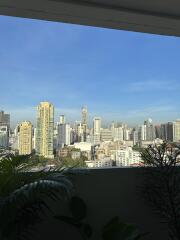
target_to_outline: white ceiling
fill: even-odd
[[[101,27],[120,29],[143,32],[169,35],[180,36],[180,0],[29,0],[0,0],[0,14],[5,15],[31,18],[72,23]]]

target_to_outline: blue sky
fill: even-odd
[[[83,104],[88,106],[90,119],[94,116],[101,116],[104,124],[113,121],[119,121],[126,122],[131,125],[141,124],[145,118],[151,117],[155,123],[170,121],[180,118],[180,111],[179,107],[180,97],[180,38],[170,37],[91,27],[42,21],[0,16],[0,108],[11,114],[11,120],[13,125],[22,120],[30,120],[34,122],[36,114],[35,108],[40,101],[49,101],[54,104],[56,113],[56,120],[59,114],[65,114],[68,121],[80,120],[80,109]]]

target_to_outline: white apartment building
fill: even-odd
[[[105,159],[90,161],[86,161],[86,164],[88,168],[108,168],[112,167],[113,163],[112,165],[113,161],[109,158],[103,158]]]
[[[147,135],[146,130],[146,125],[141,125],[139,129],[140,139],[140,140],[145,141],[146,139],[146,133]]]
[[[126,141],[130,141],[131,138],[130,137],[132,133],[132,128],[125,128],[124,131],[124,140]]]
[[[95,160],[94,163],[95,161],[94,166],[96,168],[103,168],[112,167],[112,160],[109,158],[105,158],[101,160]]]
[[[128,166],[139,165],[141,162],[141,157],[139,152],[137,151],[132,150],[131,146],[121,150],[117,150],[116,153],[115,158],[116,162],[116,166],[120,167],[124,166]]]
[[[123,127],[114,127],[112,130],[113,140],[116,141],[123,141],[124,139],[124,131]]]

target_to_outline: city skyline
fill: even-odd
[[[12,124],[13,120],[13,114],[10,112],[6,111],[6,109],[0,109],[0,112],[3,112],[10,116],[10,123],[11,129],[13,129],[23,122],[31,122],[34,128],[37,124],[37,106],[42,103],[47,102],[53,106],[54,108],[54,124],[56,124],[60,121],[61,122],[62,121],[66,122],[72,126],[77,122],[82,123],[83,119],[82,118],[82,109],[85,107],[88,112],[87,121],[87,126],[90,126],[88,127],[93,128],[93,123],[95,118],[96,119],[97,118],[101,120],[101,127],[104,128],[109,128],[112,123],[127,124],[129,127],[134,128],[135,128],[142,125],[142,124],[148,120],[151,120],[154,126],[156,126],[177,121],[178,120],[179,122],[180,118],[180,117],[176,119],[170,120],[165,121],[167,122],[156,122],[155,119],[150,118],[152,117],[144,118],[142,121],[142,122],[132,124],[132,125],[127,122],[123,121],[121,120],[123,119],[115,120],[111,119],[113,120],[107,122],[100,116],[96,114],[97,115],[92,115],[89,111],[89,109],[87,105],[85,106],[81,106],[81,107],[78,112],[78,116],[77,119],[70,121],[68,116],[64,114],[63,115],[59,108],[58,111],[52,102],[44,101],[40,101],[42,102],[37,103],[36,107],[32,108],[34,109],[33,115],[34,115],[33,119],[31,114],[31,117],[29,119],[23,118],[16,122],[18,123],[14,124],[16,123]],[[64,120],[60,119],[63,117]]]
[[[112,122],[108,127],[104,128],[101,117],[93,117],[93,126],[89,126],[88,121],[88,116],[89,114],[87,106],[82,106],[81,111],[81,120],[75,121],[73,125],[70,125],[66,120],[66,115],[59,115],[59,121],[55,123],[54,114],[54,105],[49,102],[40,102],[36,108],[37,117],[35,126],[34,127],[30,121],[24,121],[17,125],[15,129],[10,128],[9,119],[10,121],[10,114],[0,110],[0,146],[1,150],[15,153],[21,155],[35,154],[40,157],[43,158],[57,161],[59,157],[61,158],[71,157],[67,159],[64,159],[68,165],[75,164],[74,160],[78,159],[80,165],[83,166],[92,167],[133,166],[140,166],[141,162],[140,149],[148,147],[150,145],[162,144],[164,141],[175,144],[179,144],[180,140],[180,119],[173,122],[164,123],[159,125],[154,125],[152,119],[147,119],[140,125],[133,128],[130,127],[125,123]]]
[[[107,29],[35,20],[6,17],[0,16],[0,29],[3,34],[0,41],[2,47],[0,53],[0,71],[1,95],[1,103],[0,108],[11,114],[11,118],[15,122],[10,122],[13,126],[24,120],[29,120],[34,123],[36,118],[35,109],[38,102],[44,101],[48,101],[53,103],[56,109],[56,120],[60,114],[66,115],[67,121],[71,122],[80,119],[80,108],[87,104],[91,119],[96,116],[100,116],[103,120],[102,124],[107,124],[113,121],[120,121],[125,122],[132,126],[140,124],[146,119],[151,117],[154,123],[159,123],[173,121],[179,118],[179,107],[178,105],[180,98],[179,94],[180,86],[179,80],[180,70],[178,65],[179,61],[180,40],[174,37],[156,36],[149,34],[135,33],[117,30],[111,30]]]

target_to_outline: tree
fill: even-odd
[[[78,167],[76,168],[81,167],[86,167],[86,164],[84,158],[73,159],[70,157],[64,157],[60,159],[60,165],[64,167]]]
[[[159,146],[150,146],[142,151],[141,155],[145,165],[144,171],[145,175],[144,184],[142,190],[143,195],[145,198],[151,205],[157,213],[159,213],[165,223],[167,223],[169,228],[169,233],[170,239],[176,240],[180,240],[180,173],[179,169],[180,159],[180,147],[177,145],[175,146],[168,143],[164,143]]]

